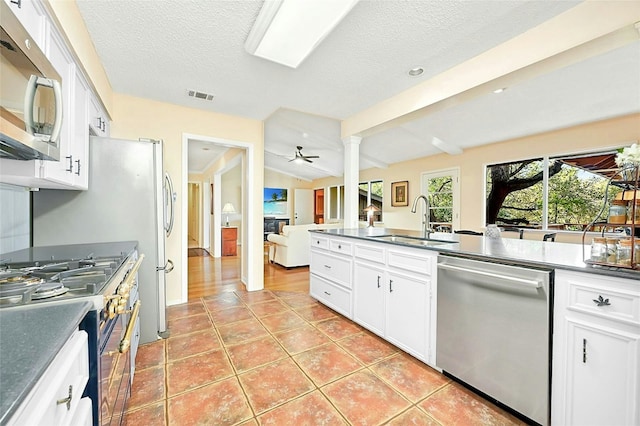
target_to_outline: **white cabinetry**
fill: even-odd
[[[63,124],[60,136],[60,161],[31,160],[25,161],[0,159],[0,182],[21,186],[37,188],[70,189],[88,189],[88,156],[89,124],[92,120],[93,115],[99,114],[105,122],[102,126],[105,130],[95,133],[104,136],[108,136],[108,124],[105,119],[106,115],[101,109],[96,114],[95,105],[100,105],[93,97],[82,71],[77,65],[63,38],[47,16],[41,3],[33,0],[21,0],[21,5],[13,4],[11,0],[4,0],[12,9],[34,40],[39,40],[39,44],[49,60],[61,77],[63,112]],[[88,101],[91,95],[92,101]]]
[[[42,5],[38,2],[30,0],[4,0],[10,7],[12,11],[22,25],[27,31],[31,37],[31,40],[36,43],[41,50],[45,52],[45,43],[48,26],[48,21]]]
[[[432,315],[434,308],[431,297],[437,254],[423,250],[397,247],[383,244],[357,242],[355,246],[355,260],[353,286],[354,310],[354,320],[371,331],[383,337],[390,342],[421,360],[433,364],[435,351],[431,346],[436,341],[432,337]]]
[[[351,252],[352,242],[345,239],[330,239],[322,237],[312,236],[311,241],[310,268],[310,292],[311,296],[338,312],[349,318],[352,318],[352,287],[351,283],[353,262]]]
[[[556,271],[555,286],[552,392],[552,425],[640,425],[640,289],[637,280],[605,277],[597,275],[563,271]]]
[[[311,242],[310,285],[311,296],[421,360],[433,365],[435,356],[435,297],[434,299],[437,261],[437,253],[426,250],[401,247],[383,243],[367,242],[361,240],[320,235],[312,233]]]
[[[89,397],[81,398],[89,378],[88,339],[86,332],[76,330],[54,359],[8,423],[9,426],[30,425],[92,425],[91,402]]]
[[[108,118],[106,114],[103,110],[100,102],[95,96],[91,95],[89,101],[89,119],[88,123],[90,128],[95,135],[102,137],[108,137],[110,132],[110,126]]]

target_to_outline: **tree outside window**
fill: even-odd
[[[605,201],[605,191],[609,202],[621,190],[613,185],[606,191],[608,179],[608,162],[602,163],[603,158],[612,160],[615,155],[615,150],[579,156],[546,157],[487,166],[486,179],[486,224],[493,223],[525,227],[582,231],[586,225],[593,221],[601,210]]]

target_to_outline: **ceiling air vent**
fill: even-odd
[[[209,94],[193,90],[187,90],[188,96],[193,97],[199,99],[210,101],[214,99],[214,95]]]

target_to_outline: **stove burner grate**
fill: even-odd
[[[42,284],[32,293],[31,298],[33,300],[37,300],[55,297],[66,293],[69,289],[62,284],[57,282],[48,283]]]

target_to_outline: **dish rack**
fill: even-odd
[[[640,200],[640,166],[627,166],[620,169],[616,170],[614,175],[609,179],[605,193],[605,197],[602,209],[593,221],[585,227],[582,238],[583,251],[585,257],[584,261],[587,265],[628,269],[635,270],[640,270],[640,258],[639,247],[635,247],[640,241],[638,234],[640,231],[640,220],[638,220],[640,206],[638,200]],[[631,240],[630,261],[629,265],[620,263],[608,261],[597,261],[592,259],[585,247],[592,244],[586,240],[587,232],[592,230],[597,226],[601,227],[601,236],[604,236],[607,229],[624,228],[630,231],[629,239]],[[616,200],[626,200],[630,214],[629,219],[624,223],[615,223],[609,222],[609,216],[607,216],[607,222],[597,221],[609,206],[607,193],[610,185],[621,188],[622,192],[616,196]]]

